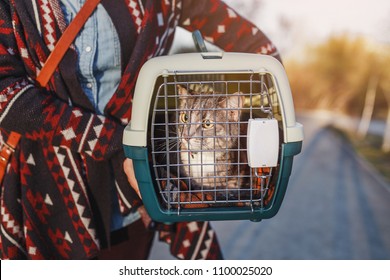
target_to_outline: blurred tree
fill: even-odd
[[[347,113],[358,113],[356,109],[356,99],[362,99],[361,96],[364,96],[368,75],[373,60],[371,56],[365,49],[365,42],[361,39],[350,40],[347,36],[330,38],[325,44],[318,46],[312,50],[312,54],[309,63],[309,69],[318,75],[316,81],[319,85],[313,88],[314,93],[319,103],[320,107],[329,108]]]
[[[351,115],[360,116],[364,106],[366,93],[369,87],[369,80],[376,79],[384,72],[383,53],[386,53],[378,46],[369,45],[363,38],[353,38],[343,35],[344,36],[332,37],[320,45],[308,47],[303,60],[299,61],[289,61],[285,62],[295,100],[296,106],[308,109],[323,109],[342,112]],[[386,104],[383,94],[379,94],[383,87],[378,87],[378,93],[375,100],[375,109],[373,113],[375,117],[384,117]],[[371,87],[375,87],[375,83],[371,82]],[[380,83],[384,78],[380,78]]]
[[[379,79],[379,75],[376,73],[371,75],[368,85],[362,115],[359,125],[358,130],[358,137],[362,139],[366,137],[372,117],[374,109],[375,101]]]
[[[382,70],[381,81],[380,86],[383,91],[383,94],[385,98],[387,105],[387,112],[386,123],[383,140],[382,146],[382,150],[385,152],[390,152],[390,46],[387,46],[385,53],[385,55],[382,61]]]

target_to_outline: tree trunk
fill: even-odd
[[[365,104],[363,110],[362,117],[358,127],[358,137],[361,139],[365,138],[367,134],[371,120],[373,112],[375,100],[376,93],[379,80],[379,76],[375,75],[377,76],[372,76],[369,81],[368,87],[366,93]]]
[[[387,92],[383,95],[385,95],[387,103],[388,108],[386,124],[383,138],[382,147],[382,151],[386,153],[389,152],[390,152],[390,92]]]

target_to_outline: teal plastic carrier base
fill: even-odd
[[[156,221],[163,222],[196,221],[237,220],[250,220],[255,222],[271,218],[276,215],[280,208],[285,195],[292,168],[293,161],[293,157],[301,152],[302,146],[302,142],[294,142],[290,143],[282,144],[282,148],[279,172],[275,188],[275,194],[272,199],[265,208],[235,207],[206,208],[202,209],[197,208],[193,209],[189,209],[183,208],[179,210],[163,208],[155,190],[155,182],[153,182],[148,158],[149,152],[146,147],[140,147],[124,146],[125,156],[133,160],[136,175],[143,201],[148,212],[152,219]]]
[[[292,96],[285,70],[278,60],[270,56],[255,54],[231,53],[205,53],[180,54],[149,59],[143,66],[138,77],[133,100],[131,122],[126,126],[123,137],[125,156],[133,160],[136,177],[145,207],[153,220],[162,222],[227,220],[245,220],[258,221],[273,217],[279,210],[285,195],[293,163],[293,157],[301,152],[303,137],[303,126],[296,122]]]

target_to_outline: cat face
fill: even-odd
[[[178,124],[178,134],[181,150],[190,150],[195,153],[202,151],[221,151],[232,147],[236,142],[239,132],[240,109],[243,105],[244,101],[244,97],[238,94],[234,94],[226,96],[220,96],[211,94],[189,91],[182,86],[178,86],[179,101]]]

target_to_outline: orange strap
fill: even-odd
[[[100,2],[100,0],[87,0],[78,13],[66,29],[53,50],[47,59],[36,79],[37,82],[43,87],[45,87],[49,81],[55,70],[82,27]],[[12,131],[9,136],[7,142],[0,146],[0,184],[1,184],[10,158],[18,144],[21,137],[21,135]]]
[[[39,74],[36,80],[42,87],[46,86],[52,75],[71,44],[81,28],[85,23],[95,9],[98,4],[99,4],[100,0],[87,0],[86,2],[72,21],[66,29],[53,50],[46,61]]]
[[[16,146],[17,146],[20,139],[20,134],[12,131],[11,132],[6,143],[1,144],[0,155],[0,182],[1,184],[4,174],[5,174],[7,165],[12,154],[15,150]]]

